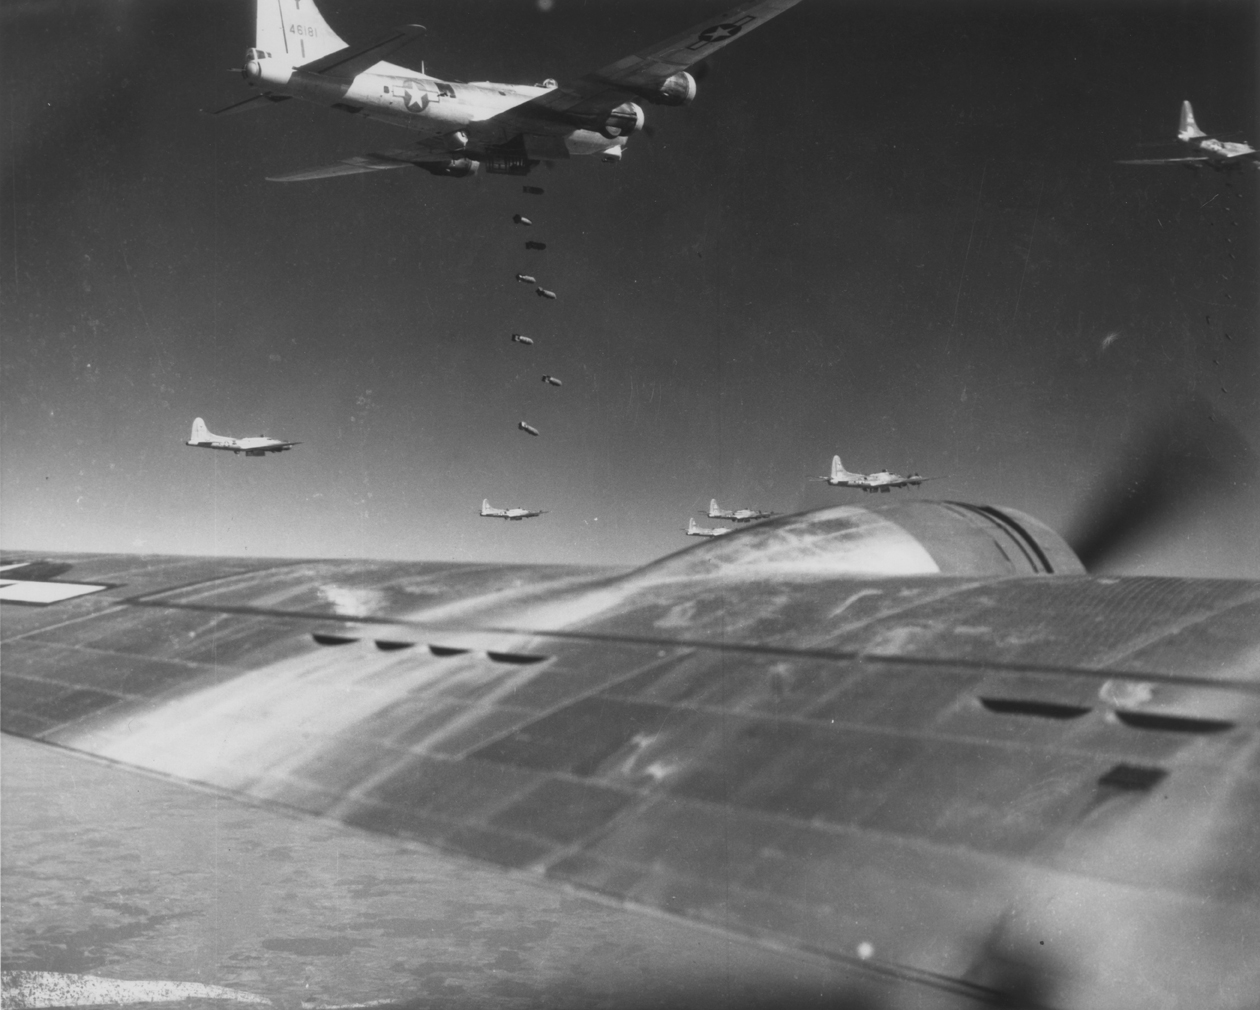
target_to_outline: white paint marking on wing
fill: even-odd
[[[128,981],[97,976],[30,971],[3,972],[0,978],[0,1001],[4,1010],[30,1010],[34,1008],[115,1005],[179,1001],[187,999],[221,999],[244,1003],[270,1005],[269,999],[249,992],[211,985],[165,981]]]
[[[105,590],[107,586],[75,583],[0,580],[0,601],[45,605]]]

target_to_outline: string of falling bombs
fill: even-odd
[[[548,300],[556,300],[557,296],[555,292],[540,285],[532,274],[518,273],[515,278],[520,283],[534,285],[536,296]],[[539,429],[522,419],[518,424],[518,430],[535,437],[540,435]],[[526,251],[544,251],[547,243],[535,240],[526,240],[524,244]],[[513,333],[511,337],[512,342],[531,347],[534,343],[532,338],[520,333]],[[513,223],[518,226],[532,227],[533,223],[531,219],[517,212],[513,217]],[[558,387],[562,385],[562,381],[553,375],[545,374],[541,378],[542,382],[548,385]],[[523,193],[538,195],[543,193],[541,187],[522,186]]]
[[[1215,242],[1219,246],[1223,234],[1225,253],[1229,261],[1220,263],[1226,273],[1218,273],[1220,280],[1230,287],[1237,278],[1236,253],[1232,247],[1236,233],[1232,230],[1239,227],[1238,212],[1242,209],[1237,202],[1245,197],[1231,179],[1224,182],[1224,186],[1208,199],[1202,201],[1198,196],[1192,197],[1199,202],[1200,220],[1212,229],[1220,217],[1224,230],[1216,235]],[[1224,311],[1215,314],[1217,321],[1214,327],[1214,312],[1205,313],[1204,322],[1209,338],[1213,365],[1228,373],[1230,366],[1228,361],[1222,366],[1222,360],[1233,350],[1225,345],[1233,343],[1233,337],[1227,328],[1236,305],[1232,293],[1226,289],[1223,302],[1216,302]],[[1224,377],[1219,371],[1215,376],[1220,395],[1229,396],[1231,389],[1222,381]],[[1213,330],[1220,327],[1224,343],[1216,343]],[[1209,419],[1215,421],[1214,412],[1209,412]],[[1222,325],[1221,316],[1225,317]]]

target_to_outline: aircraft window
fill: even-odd
[[[437,83],[437,89],[440,94],[447,97],[456,97],[454,89],[451,85],[443,83]]]
[[[391,90],[390,86],[386,85],[382,87],[385,94],[390,94]]]

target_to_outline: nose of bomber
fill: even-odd
[[[260,79],[261,75],[261,66],[257,60],[252,59],[247,61],[242,69],[242,76],[247,82],[254,83]]]

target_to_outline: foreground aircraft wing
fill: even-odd
[[[795,5],[800,0],[754,0],[717,15],[656,45],[574,80],[566,81],[546,93],[497,115],[493,120],[521,129],[537,130],[541,127],[572,128],[573,124],[583,125],[629,100],[653,95],[669,77],[694,65],[748,32]]]
[[[1045,527],[1013,511],[920,500],[875,510],[848,505],[767,521],[630,571],[562,567],[77,555],[28,565],[30,586],[91,586],[88,594],[27,593],[50,604],[4,608],[2,730],[117,763],[408,840],[754,940],[768,948],[849,966],[959,1006],[1001,1003],[1058,1007],[1247,1006],[1260,988],[1260,665],[1260,582],[1089,576]],[[740,985],[736,965],[714,987]]]

